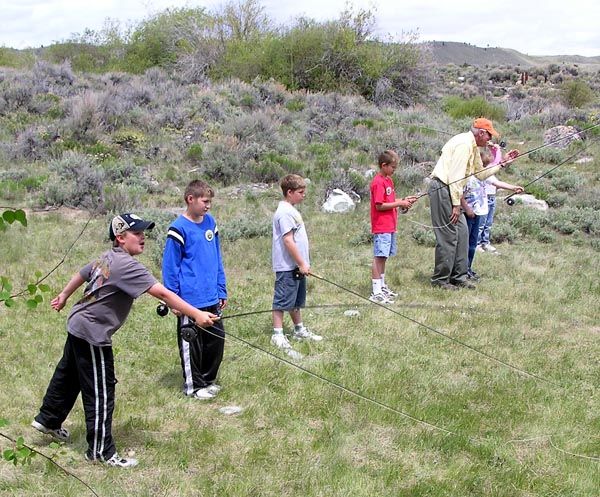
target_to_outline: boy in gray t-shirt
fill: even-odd
[[[113,243],[112,249],[102,254],[98,260],[88,264],[75,274],[58,296],[51,301],[51,306],[57,311],[61,310],[70,296],[82,285],[87,282],[83,297],[73,307],[67,319],[67,338],[62,358],[58,364],[48,387],[39,413],[31,424],[34,428],[61,441],[69,439],[69,432],[62,425],[72,408],[80,392],[85,413],[88,447],[85,458],[92,461],[97,460],[116,467],[132,467],[138,464],[136,459],[118,457],[111,431],[116,382],[111,337],[125,322],[134,300],[142,294],[147,293],[165,302],[170,307],[190,317],[200,326],[210,326],[218,316],[198,310],[161,285],[144,266],[133,257],[143,252],[145,241],[144,230],[154,228],[153,222],[143,220],[134,214],[123,214],[114,218],[109,227],[109,235]]]
[[[306,277],[310,272],[309,245],[307,234],[302,217],[295,206],[304,200],[306,189],[306,183],[301,176],[291,174],[284,177],[280,182],[284,198],[279,204],[273,218],[272,260],[273,270],[276,274],[272,312],[273,318],[273,334],[270,342],[275,346],[284,350],[293,358],[301,358],[300,354],[292,349],[289,342],[283,333],[283,319],[284,311],[288,311],[294,324],[294,338],[321,341],[322,337],[311,332],[302,323],[300,308],[305,306],[306,294]]]

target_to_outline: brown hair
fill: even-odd
[[[397,153],[393,150],[388,149],[381,153],[378,157],[378,164],[380,167],[384,164],[398,163],[399,159],[399,157]]]
[[[296,174],[290,174],[283,177],[280,181],[280,186],[282,190],[284,196],[286,196],[289,190],[296,190],[307,187],[304,178]]]
[[[184,199],[187,205],[188,200],[187,200],[190,195],[195,198],[206,196],[213,198],[214,196],[214,190],[205,182],[201,180],[192,180],[187,186],[184,192]]]

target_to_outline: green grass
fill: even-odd
[[[430,287],[428,280],[433,262],[433,249],[420,246],[411,238],[411,220],[428,224],[426,204],[422,200],[411,213],[399,219],[399,255],[389,260],[386,276],[390,285],[402,292],[393,309],[407,318],[372,305],[320,279],[309,279],[308,305],[349,304],[345,306],[304,310],[304,322],[326,338],[322,343],[295,345],[306,357],[298,364],[323,378],[316,378],[234,338],[238,337],[279,356],[269,344],[271,322],[269,313],[226,320],[228,336],[220,376],[223,391],[216,400],[206,403],[184,398],[180,391],[181,375],[172,316],[159,319],[154,298],[142,296],[114,340],[118,386],[113,430],[120,453],[135,452],[141,466],[128,472],[87,463],[82,456],[86,446],[82,408],[79,401],[65,424],[73,436],[56,460],[106,496],[504,496],[509,497],[596,496],[600,487],[600,416],[596,389],[600,379],[598,254],[587,244],[577,246],[561,235],[551,245],[525,239],[498,247],[502,255],[476,254],[475,267],[483,278],[476,291],[448,293]],[[36,311],[0,308],[0,416],[11,421],[2,431],[14,437],[21,435],[37,449],[52,454],[46,438],[29,428],[64,344],[67,309],[58,315],[45,303]],[[317,274],[364,296],[370,292],[371,246],[351,244],[357,230],[368,216],[368,204],[347,215],[327,215],[318,211],[313,194],[302,208],[311,241],[312,268]],[[34,270],[54,267],[84,225],[86,216],[29,214],[29,228],[12,227],[1,237],[0,266],[18,288]],[[223,245],[230,297],[229,314],[270,309],[273,279],[270,267],[270,237],[236,240]],[[86,496],[85,487],[37,458],[27,467],[0,464],[1,495]],[[61,267],[48,280],[56,293],[79,267],[107,248],[105,219],[94,220]],[[221,224],[252,208],[260,219],[274,209],[278,200],[271,194],[262,199],[217,200],[214,212]],[[405,318],[415,320],[548,381],[535,380],[488,359]],[[159,248],[152,239],[140,259],[158,275],[154,254]],[[245,410],[237,416],[222,415],[218,408],[236,404]],[[400,415],[399,411],[453,433],[447,433]],[[343,310],[357,307],[360,317],[344,317]],[[339,388],[336,384],[374,400],[370,402]]]

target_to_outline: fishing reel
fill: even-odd
[[[169,307],[163,302],[162,302],[157,306],[156,310],[156,314],[157,312],[158,316],[163,317],[167,316],[169,312]]]
[[[196,340],[198,336],[198,328],[194,322],[188,322],[180,327],[181,338],[187,342],[192,342]]]
[[[513,197],[509,197],[505,199],[505,202],[508,204],[506,205],[513,206],[515,203],[515,199]]]
[[[503,140],[499,142],[499,147],[503,149],[505,149],[507,146],[507,142]]]

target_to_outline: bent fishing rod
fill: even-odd
[[[535,178],[527,184],[523,186],[524,192],[527,187],[546,176],[561,166],[575,158],[578,155],[584,151],[593,144],[598,142],[598,139],[591,141],[582,148],[567,158],[562,161],[558,164]],[[515,191],[511,194],[506,196],[503,200],[510,206],[515,205],[515,200],[513,197],[518,194]]]

